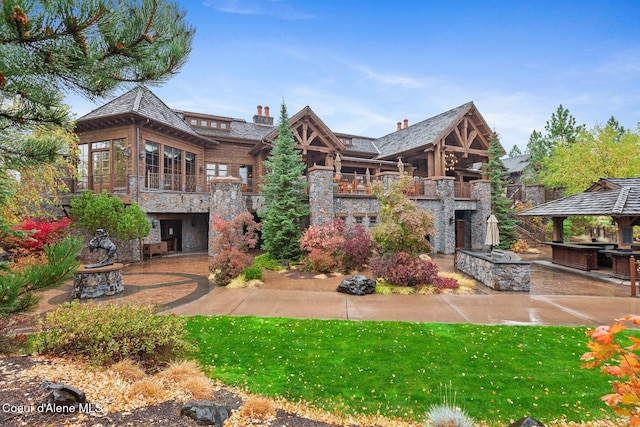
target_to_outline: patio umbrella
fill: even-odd
[[[498,224],[496,217],[492,213],[487,221],[487,230],[485,240],[485,244],[489,246],[491,250],[500,243]]]

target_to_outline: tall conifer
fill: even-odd
[[[281,107],[280,120],[278,128],[278,137],[273,141],[270,155],[264,162],[266,173],[261,190],[265,203],[258,213],[262,221],[262,248],[268,252],[273,258],[281,260],[293,260],[301,255],[299,244],[300,239],[308,218],[309,212],[308,200],[305,192],[306,186],[306,180],[303,174],[305,168],[300,151],[295,149],[296,142],[291,129],[284,102]]]
[[[500,157],[504,153],[498,137],[495,133],[491,138],[489,151],[489,160],[487,164],[487,172],[491,188],[491,207],[492,213],[497,217],[500,237],[500,243],[497,248],[504,249],[508,249],[518,238],[516,230],[518,221],[512,217],[513,210],[511,207],[511,202],[506,196],[506,188],[507,184],[506,177],[508,173]]]

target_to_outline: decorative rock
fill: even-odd
[[[204,400],[199,401],[192,401],[185,403],[181,409],[181,415],[189,417],[195,420],[200,425],[213,425],[217,427],[223,427],[224,422],[229,418],[231,410],[228,406],[216,404],[215,402]]]
[[[355,295],[361,295],[370,294],[374,292],[376,286],[376,282],[374,280],[370,279],[363,275],[356,275],[352,277],[345,279],[338,285],[337,290],[338,292]]]
[[[82,391],[74,387],[62,384],[45,381],[38,388],[38,392],[43,394],[48,393],[41,403],[45,409],[44,412],[57,412],[55,408],[65,408],[74,407],[78,404],[86,403],[86,396]],[[51,411],[47,409],[51,406]],[[64,412],[73,412],[71,411],[61,411]]]
[[[531,417],[524,417],[520,419],[509,425],[508,427],[545,427],[545,425],[537,420]]]

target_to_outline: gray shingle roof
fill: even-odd
[[[144,86],[139,86],[97,108],[77,120],[78,123],[91,120],[124,115],[125,114],[133,114],[150,119],[190,135],[201,137],[182,119],[152,92]]]
[[[564,217],[572,215],[581,216],[597,216],[601,215],[614,216],[631,216],[640,215],[640,185],[628,185],[618,189],[587,192],[576,194],[546,203],[519,213],[519,215],[526,216],[535,216]]]
[[[438,137],[458,119],[461,114],[469,109],[473,106],[473,102],[469,102],[460,106],[425,120],[377,139],[373,142],[380,152],[379,158],[389,158],[401,153],[408,151],[434,143]]]
[[[530,156],[529,154],[507,158],[503,158],[502,161],[504,165],[506,170],[510,173],[521,173],[526,166],[528,165],[528,161]]]

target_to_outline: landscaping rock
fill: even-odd
[[[217,427],[223,427],[225,421],[229,418],[231,409],[228,406],[216,404],[215,402],[204,400],[199,401],[191,401],[184,404],[180,412],[182,416],[186,416],[195,420],[200,425],[213,425]]]
[[[545,425],[534,418],[530,417],[524,417],[520,419],[509,425],[508,427],[545,427]]]
[[[376,283],[374,280],[370,279],[363,275],[356,275],[349,278],[345,279],[338,285],[337,290],[339,292],[354,295],[361,295],[370,294],[375,291]]]
[[[42,412],[62,412],[55,408],[70,408],[86,402],[86,397],[84,392],[74,387],[59,383],[55,383],[48,381],[44,381],[38,388],[38,392],[45,396],[41,402]],[[73,411],[61,411],[64,412],[75,412]]]

